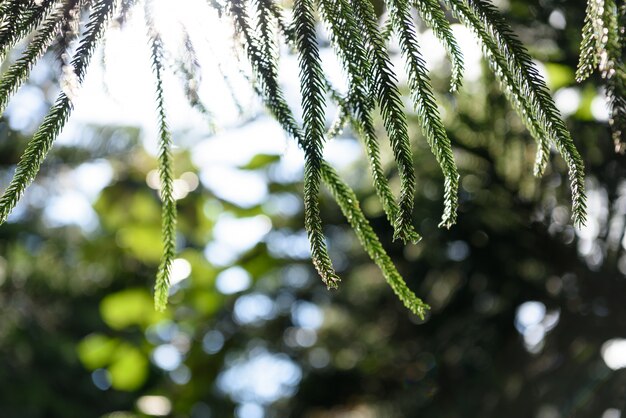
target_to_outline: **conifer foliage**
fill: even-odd
[[[576,76],[578,82],[584,81],[596,70],[600,73],[605,83],[605,89],[611,113],[609,122],[613,130],[613,137],[617,152],[626,152],[626,141],[624,137],[626,133],[626,66],[624,61],[626,14],[626,3],[613,0],[588,0],[579,61]]]
[[[390,35],[394,35],[400,46],[412,104],[416,111],[422,132],[444,175],[444,205],[441,226],[452,227],[457,217],[459,176],[451,142],[444,127],[420,47],[414,13],[433,30],[451,59],[451,91],[460,90],[464,69],[463,58],[451,28],[448,12],[475,33],[482,45],[485,58],[497,76],[506,95],[537,142],[536,175],[543,174],[553,145],[568,165],[572,194],[574,224],[585,222],[584,170],[581,158],[531,58],[495,7],[485,0],[385,0],[387,21],[381,21],[370,0],[295,0],[289,10],[278,0],[228,0],[207,2],[223,18],[232,21],[242,56],[250,65],[252,86],[275,119],[305,152],[304,186],[305,226],[310,241],[313,264],[329,289],[339,282],[326,247],[319,205],[320,184],[324,182],[368,253],[401,301],[413,312],[422,318],[428,307],[407,287],[360,208],[355,194],[323,157],[324,145],[348,124],[363,141],[372,173],[373,185],[398,239],[415,242],[421,238],[413,227],[413,206],[416,182],[404,103],[399,88],[399,76],[389,54]],[[156,89],[155,106],[158,114],[160,191],[163,207],[162,219],[164,252],[155,287],[155,303],[158,310],[166,307],[170,272],[176,245],[176,206],[173,194],[172,137],[168,129],[163,90],[163,73],[167,67],[160,33],[151,16],[151,0],[0,0],[0,58],[4,59],[20,40],[25,42],[24,52],[0,75],[0,112],[29,75],[31,68],[46,51],[54,47],[63,67],[61,94],[24,150],[12,180],[0,198],[0,224],[5,221],[28,185],[34,180],[40,165],[71,114],[73,94],[82,81],[96,46],[101,42],[111,19],[121,26],[133,10],[143,4]],[[624,127],[625,72],[621,53],[625,6],[618,7],[614,0],[589,0],[578,79],[583,80],[597,67],[607,82],[607,92],[612,105],[612,123],[618,138]],[[302,114],[301,124],[286,99],[279,81],[279,46],[282,41],[298,55]],[[341,92],[327,80],[320,57],[320,25],[326,27],[331,45],[343,67],[348,85],[347,92]],[[381,163],[379,137],[373,124],[379,114],[397,166],[401,184],[399,196],[394,197]],[[194,59],[196,49],[187,35],[184,45],[188,58],[181,67],[188,81],[199,77]],[[339,116],[328,129],[326,111],[331,103],[339,107]],[[192,89],[186,87],[186,93],[196,109],[206,109]],[[77,20],[81,15],[89,17],[82,34],[77,33]],[[78,45],[70,61],[68,44],[78,37]]]

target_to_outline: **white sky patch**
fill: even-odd
[[[207,332],[204,336],[202,340],[202,346],[205,353],[210,354],[215,354],[223,348],[225,340],[224,335],[220,332],[216,330],[212,330]]]
[[[267,181],[257,173],[224,166],[215,166],[201,171],[200,175],[200,179],[203,185],[209,189],[218,197],[233,203],[241,207],[251,207],[263,203],[268,195]]]
[[[77,189],[91,201],[94,201],[100,193],[111,181],[113,177],[113,169],[108,161],[102,159],[85,163],[78,166],[72,173],[72,178],[76,185]]]
[[[305,301],[298,301],[292,306],[291,315],[293,324],[303,328],[314,329],[318,329],[323,324],[324,318],[323,311],[318,306],[313,303]]]
[[[551,12],[551,13],[549,17],[549,21],[550,25],[556,29],[562,30],[566,28],[567,24],[566,18],[564,14],[561,10],[556,9]]]
[[[272,229],[272,223],[269,217],[262,215],[246,218],[236,218],[229,214],[223,214],[219,219],[213,230],[213,237],[220,245],[226,245],[235,251],[240,252],[248,250],[258,243]]]
[[[257,293],[254,293],[240,296],[235,303],[234,308],[234,316],[236,321],[240,324],[250,324],[264,320],[268,320],[274,318],[276,314],[275,305],[271,298],[266,295]]]
[[[606,410],[605,410],[601,418],[620,418],[621,416],[621,411],[615,408],[610,408]]]
[[[72,170],[62,171],[57,174],[57,179],[54,184],[56,189],[51,190],[53,194],[45,204],[44,219],[47,224],[53,227],[57,227],[71,224],[80,226],[85,231],[90,232],[96,229],[98,225],[98,217],[91,205],[100,193],[110,182],[113,176],[113,171],[109,163],[105,160],[96,160],[91,162],[84,163]]]
[[[245,164],[254,156],[258,154],[265,154],[282,155],[288,148],[286,135],[278,123],[268,118],[264,117],[235,129],[224,131],[197,144],[192,150],[192,162],[200,168],[209,168],[217,164],[222,165],[240,166]]]
[[[434,34],[432,30],[428,29],[419,35],[419,40],[420,50],[425,57],[426,66],[429,71],[437,70],[442,67],[448,58],[446,52],[441,43]]]
[[[152,359],[154,363],[160,368],[167,371],[172,371],[179,367],[183,360],[182,356],[180,352],[174,345],[170,344],[164,344],[155,348],[152,354]]]
[[[553,329],[558,325],[560,317],[560,310],[548,311],[544,303],[536,301],[528,301],[523,303],[517,308],[514,323],[515,327],[522,336],[524,341],[524,345],[527,350],[532,353],[538,353],[543,347],[544,339],[547,333]]]
[[[298,365],[287,356],[283,354],[273,354],[259,347],[250,351],[246,356],[234,361],[232,365],[218,376],[218,387],[224,392],[228,394],[236,401],[242,403],[269,404],[279,399],[293,394],[302,376],[302,372]]]
[[[32,86],[24,85],[10,101],[6,109],[6,113],[10,127],[15,130],[23,131],[26,133],[34,133],[40,123],[42,118],[46,111],[44,104],[45,97],[43,93],[39,88]]]
[[[223,271],[216,277],[216,288],[223,294],[227,295],[237,293],[246,290],[250,287],[252,280],[249,273],[244,269],[238,266],[234,266]]]
[[[79,226],[84,230],[89,232],[96,229],[98,225],[98,218],[89,201],[84,195],[76,191],[70,190],[60,195],[51,197],[44,210],[44,222],[51,227],[56,227],[73,224]]]
[[[235,412],[237,418],[264,418],[265,414],[263,407],[256,403],[247,402],[249,403],[244,403],[237,407]]]

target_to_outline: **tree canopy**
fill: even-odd
[[[309,236],[313,264],[328,288],[336,287],[339,277],[335,274],[326,246],[319,210],[319,188],[323,178],[348,219],[352,219],[360,240],[396,293],[409,309],[422,317],[427,306],[410,291],[391,263],[358,207],[354,195],[323,158],[324,143],[349,122],[365,141],[376,190],[397,238],[413,243],[421,239],[411,224],[416,183],[405,111],[398,86],[398,78],[387,49],[390,36],[395,36],[402,52],[412,104],[416,109],[421,130],[444,174],[444,212],[440,226],[449,227],[457,220],[459,176],[451,144],[441,119],[420,47],[412,11],[413,7],[441,41],[452,60],[451,91],[459,90],[463,74],[463,59],[443,7],[447,7],[454,17],[473,31],[482,46],[486,58],[510,101],[537,142],[537,154],[534,171],[539,177],[544,171],[553,145],[563,157],[568,168],[573,200],[572,217],[575,224],[583,225],[586,214],[583,162],[543,80],[525,49],[495,7],[486,1],[452,0],[443,2],[396,0],[384,2],[388,19],[381,24],[373,4],[368,1],[295,1],[291,19],[287,20],[282,6],[271,0],[253,1],[232,0],[224,3],[210,2],[220,15],[232,20],[253,74],[252,82],[270,112],[305,152],[304,177],[305,226]],[[94,51],[112,19],[122,26],[140,2],[105,0],[86,3],[74,0],[29,2],[3,1],[2,52],[4,56],[21,38],[32,36],[25,52],[3,75],[0,85],[0,102],[3,108],[28,75],[38,58],[52,45],[59,49],[62,66],[62,91],[20,159],[13,179],[0,199],[0,220],[4,222],[28,185],[32,182],[49,150],[72,112],[72,93],[83,80]],[[577,78],[581,82],[597,67],[607,81],[607,92],[612,111],[611,123],[618,143],[624,118],[623,94],[625,74],[621,54],[620,17],[625,13],[613,2],[592,2],[588,5]],[[175,256],[176,205],[173,195],[172,143],[165,110],[163,89],[164,53],[160,30],[152,17],[153,0],[143,3],[155,78],[160,144],[159,151],[164,251],[155,289],[156,309],[165,309],[171,264]],[[302,124],[298,123],[282,91],[278,78],[277,38],[292,47],[299,57],[302,115]],[[374,109],[379,109],[396,161],[401,182],[400,196],[396,202],[380,166],[378,144],[372,120]],[[348,80],[347,91],[341,92],[326,79],[319,53],[316,15],[327,28],[331,43],[344,68]],[[328,99],[341,109],[337,121],[326,131],[325,108]],[[183,47],[190,60],[194,61],[194,43],[187,35]],[[90,11],[83,34],[76,28],[83,9]],[[80,39],[70,61],[70,44],[75,36]],[[192,67],[183,76],[196,77]],[[189,90],[190,99],[199,102]]]

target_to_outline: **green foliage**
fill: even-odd
[[[5,222],[8,216],[17,203],[26,188],[34,179],[45,157],[70,115],[72,108],[70,93],[64,91],[60,95],[50,111],[28,145],[19,161],[13,178],[0,199],[0,222]],[[74,82],[78,83],[82,82],[88,65],[100,37],[105,29],[105,25],[113,10],[113,5],[111,1],[102,0],[95,3],[87,25],[85,34],[79,46],[71,63],[71,73],[74,78],[70,83]]]
[[[626,7],[623,3],[619,4],[613,0],[588,0],[580,52],[580,58],[576,74],[577,81],[581,82],[588,78],[595,70],[599,71],[605,83],[607,99],[611,113],[610,124],[613,129],[613,137],[617,151],[623,153],[626,149],[626,143],[623,136],[626,132],[626,67],[623,56],[624,45],[624,33],[626,22]]]
[[[311,0],[301,0],[294,3],[294,20],[296,44],[299,52],[299,59],[302,99],[305,161],[304,174],[304,189],[305,223],[311,245],[312,260],[315,267],[323,280],[329,288],[336,288],[339,278],[334,271],[326,246],[320,215],[318,198],[321,179],[321,167],[323,159],[323,147],[325,131],[325,107],[323,73],[316,37],[314,20]]]
[[[325,163],[322,170],[322,175],[331,193],[337,202],[341,210],[356,234],[361,244],[371,258],[381,270],[385,278],[393,290],[406,307],[422,319],[430,307],[420,299],[409,289],[390,258],[385,251],[375,233],[359,207],[359,203],[355,194],[339,177],[332,167]]]
[[[150,8],[152,1],[147,1],[146,6],[146,24],[148,28],[150,41],[152,66],[156,81],[156,104],[158,116],[159,138],[159,156],[158,154],[160,185],[160,196],[163,204],[162,217],[163,256],[158,270],[154,297],[156,310],[162,311],[166,308],[170,283],[171,269],[176,250],[176,204],[173,194],[173,160],[171,151],[172,139],[167,123],[165,108],[162,74],[163,70],[163,49],[161,37],[151,17]]]
[[[404,303],[421,316],[426,308],[406,287],[366,222],[353,194],[323,159],[323,145],[349,123],[363,140],[373,177],[374,187],[389,221],[394,226],[394,238],[415,242],[420,239],[412,224],[416,185],[412,147],[397,74],[388,51],[389,35],[396,33],[408,78],[408,85],[421,129],[444,176],[444,207],[441,226],[450,227],[457,218],[459,176],[450,140],[442,121],[429,76],[419,49],[419,41],[412,13],[412,6],[441,41],[452,61],[451,91],[457,91],[462,81],[463,59],[441,4],[434,0],[388,0],[389,21],[381,22],[370,0],[294,0],[293,22],[286,22],[280,4],[272,0],[229,0],[223,3],[209,2],[223,18],[233,20],[244,53],[251,67],[253,87],[276,120],[305,152],[304,189],[305,225],[309,238],[313,263],[328,287],[334,287],[339,280],[333,269],[326,246],[319,205],[320,181],[324,181],[355,229],[366,250]],[[71,91],[81,83],[92,54],[111,17],[123,25],[136,2],[107,0],[93,2],[43,1],[39,5],[12,0],[0,3],[3,12],[0,28],[0,52],[4,55],[21,39],[35,31],[22,56],[4,74],[0,82],[0,110],[28,75],[31,67],[48,47],[60,26],[62,35],[55,44],[65,52],[78,7],[91,8],[90,18],[71,63],[64,66],[64,90],[23,153],[13,178],[0,200],[0,222],[4,222],[28,185],[32,182],[52,144],[72,111]],[[572,193],[574,224],[583,225],[586,216],[583,163],[573,141],[528,53],[495,7],[485,0],[445,0],[445,4],[459,20],[476,34],[482,44],[485,56],[513,106],[537,142],[536,175],[544,173],[552,144],[563,157],[568,168]],[[155,287],[155,303],[158,310],[164,309],[167,301],[170,271],[176,248],[176,205],[173,195],[172,138],[167,126],[162,80],[167,65],[160,36],[150,16],[150,2],[146,1],[147,23],[152,64],[156,80],[156,102],[159,132],[159,169],[161,185],[163,253]],[[590,4],[583,44],[585,55],[579,70],[579,78],[585,78],[597,65],[607,81],[607,91],[613,107],[612,123],[619,133],[624,119],[624,75],[619,34],[623,23],[624,7],[619,7],[611,0],[605,0],[603,7]],[[279,38],[294,49],[299,58],[303,122],[299,122],[286,99],[279,82]],[[326,79],[320,58],[316,25],[318,19],[328,27],[330,40],[343,67],[348,81],[348,91],[342,94]],[[374,118],[379,112],[390,143],[400,179],[399,198],[394,198],[382,165]],[[210,114],[191,86],[196,84],[195,47],[186,35],[185,46],[188,56],[179,66],[190,103],[210,118]],[[340,115],[330,129],[326,129],[326,105],[338,105]],[[601,16],[602,28],[594,17]],[[600,37],[607,30],[608,37]]]

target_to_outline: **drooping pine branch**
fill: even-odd
[[[568,167],[572,199],[572,217],[575,224],[580,225],[584,224],[586,217],[586,198],[584,190],[584,165],[569,133],[550,95],[544,82],[522,44],[511,31],[508,25],[494,6],[483,0],[446,0],[462,22],[475,32],[483,44],[486,57],[502,81],[505,88],[513,96],[526,99],[519,106],[514,99],[513,104],[520,112],[530,129],[531,134],[546,134],[535,139],[539,142],[539,152],[546,147],[541,142],[547,137],[563,157]]]
[[[316,38],[315,25],[313,14],[313,3],[309,0],[296,0],[293,9],[296,40],[299,56],[300,78],[303,114],[305,166],[304,171],[304,197],[305,225],[311,245],[311,251],[313,264],[328,287],[336,287],[339,279],[335,273],[326,247],[319,207],[319,191],[321,179],[321,166],[323,159],[323,151],[325,127],[325,107],[323,75]]]
[[[603,20],[604,0],[588,0],[582,34],[582,40],[580,46],[580,56],[576,74],[576,81],[581,82],[588,78],[593,72],[597,68],[599,55],[603,49],[602,45],[602,41],[604,25]]]
[[[605,12],[607,21],[608,36],[606,52],[607,57],[606,61],[606,65],[600,68],[602,76],[606,81],[606,93],[610,111],[611,113],[609,122],[613,131],[613,138],[616,150],[622,153],[626,152],[626,63],[624,59],[624,52],[626,49],[626,42],[624,38],[626,31],[626,3],[622,3],[619,7],[613,0],[609,1]]]
[[[584,31],[583,43],[593,43],[595,47],[595,58],[593,62],[597,67],[605,83],[605,88],[610,115],[609,122],[612,129],[616,152],[626,152],[626,140],[623,136],[626,131],[626,67],[623,56],[624,47],[623,43],[626,23],[623,15],[626,10],[626,6],[622,5],[620,10],[614,0],[602,0],[593,5],[589,5],[587,20],[592,22],[591,35]],[[592,71],[581,54],[581,63],[579,63],[580,81]],[[585,38],[590,37],[591,41]]]
[[[248,21],[244,5],[236,0],[232,0],[231,11],[237,28],[243,37],[245,49],[261,88],[259,92],[269,110],[287,133],[293,136],[300,146],[304,148],[304,136],[296,122],[288,106],[284,100],[284,96],[277,80],[272,78],[273,72],[269,70],[259,58],[257,40],[249,30]],[[381,247],[377,248],[374,244],[378,241],[372,230],[373,237],[364,240],[364,246],[370,256],[383,271],[383,273],[396,292],[402,296],[404,303],[409,305],[419,315],[428,307],[425,305],[421,307],[421,303],[416,302],[408,289],[402,287],[402,278],[398,275],[394,275],[395,268],[386,255]],[[330,187],[334,197],[338,200],[337,193],[341,192],[344,197],[343,202],[347,203],[352,199],[349,215],[354,218],[354,223],[358,219],[359,225],[363,227],[363,234],[371,230],[363,214],[358,206],[354,193],[339,178],[328,164],[323,163],[321,167],[321,174],[324,181]],[[235,3],[235,9],[232,8]]]
[[[453,154],[451,144],[439,115],[428,76],[425,69],[425,64],[419,50],[415,30],[410,13],[408,0],[388,0],[387,3],[390,10],[391,20],[399,39],[400,45],[405,61],[409,78],[409,85],[417,112],[418,119],[424,134],[444,174],[444,212],[440,225],[449,228],[455,223],[458,209],[458,184],[459,176]]]
[[[432,30],[434,35],[441,41],[446,51],[450,58],[452,67],[451,89],[452,93],[456,91],[461,87],[464,69],[464,59],[457,42],[453,34],[450,22],[447,20],[438,0],[416,0],[413,3],[422,18]]]
[[[177,214],[176,203],[173,193],[173,185],[174,177],[173,173],[172,140],[167,121],[165,109],[163,83],[163,46],[161,37],[155,27],[150,11],[151,1],[146,3],[146,11],[145,15],[150,45],[150,52],[152,67],[156,82],[156,105],[158,116],[159,148],[158,158],[160,183],[160,195],[162,203],[162,230],[163,252],[156,278],[154,298],[156,310],[162,311],[166,309],[169,292],[171,270],[176,251],[176,222]]]
[[[10,0],[4,5],[3,10],[2,19],[0,22],[0,45],[6,44],[14,35],[18,28],[24,12],[23,2],[19,0]]]
[[[54,48],[57,54],[57,58],[63,68],[69,62],[68,54],[71,44],[78,35],[80,14],[80,10],[83,2],[82,0],[67,0],[63,2],[62,9],[63,10],[62,21],[58,36],[54,44]]]
[[[362,245],[370,257],[380,269],[389,285],[407,308],[423,319],[425,314],[430,308],[409,289],[390,258],[387,254],[374,231],[360,209],[357,197],[341,180],[332,168],[326,163],[322,164],[322,175],[325,182],[357,236]]]
[[[469,28],[474,32],[481,43],[489,65],[498,78],[505,94],[537,143],[537,149],[534,170],[535,177],[542,176],[547,165],[550,153],[550,145],[548,137],[540,121],[534,116],[535,112],[533,103],[529,101],[522,88],[518,83],[515,74],[511,69],[509,59],[499,45],[497,40],[492,36],[489,30],[464,2],[457,1],[451,1],[450,6],[457,17]]]
[[[278,78],[277,62],[270,57],[264,56],[260,46],[261,42],[250,25],[250,21],[245,0],[231,0],[229,4],[229,11],[237,31],[241,38],[242,45],[253,70],[255,81],[259,87],[259,91],[268,109],[285,131],[291,136],[297,139],[301,136],[298,125],[279,85]],[[304,143],[298,142],[301,147]]]
[[[381,35],[379,26],[375,12],[370,1],[352,0],[350,2],[352,12],[360,25],[367,50],[368,60],[371,64],[371,73],[372,93],[380,106],[384,124],[388,134],[396,161],[398,165],[401,182],[401,190],[398,207],[398,215],[394,223],[394,238],[400,238],[405,241],[409,241],[415,190],[415,175],[413,165],[413,161],[404,108],[397,85],[397,80],[389,57],[384,39]]]
[[[46,19],[38,29],[36,35],[28,45],[25,51],[19,59],[13,64],[9,68],[0,79],[0,114],[3,113],[11,97],[28,77],[33,66],[39,58],[43,55],[54,39],[57,31],[62,22],[63,12],[63,8],[56,8]]]
[[[34,179],[44,159],[56,138],[65,124],[72,110],[72,101],[66,92],[62,92],[39,128],[35,133],[26,148],[18,163],[14,176],[9,185],[0,198],[0,224],[5,222],[8,216],[22,195],[25,189]],[[93,9],[86,27],[86,31],[76,51],[71,63],[77,84],[82,82],[88,65],[95,49],[97,42],[100,37],[113,10],[113,1],[107,0],[99,0],[93,5]]]
[[[52,8],[56,2],[53,0],[43,0],[40,5],[27,5],[24,3],[29,3],[22,0],[11,0],[9,7],[10,12],[7,16],[7,21],[3,22],[0,32],[0,60],[3,60],[10,49],[14,47],[18,41],[22,39],[38,26]]]
[[[199,91],[202,81],[202,67],[198,58],[195,47],[187,30],[183,27],[181,27],[183,38],[180,52],[176,60],[175,72],[178,76],[183,86],[183,91],[189,105],[204,117],[210,131],[213,132],[216,130],[215,121],[215,117],[213,113],[200,98]]]
[[[354,194],[322,159],[324,142],[338,133],[348,121],[365,145],[374,180],[374,186],[389,220],[394,226],[394,237],[414,241],[420,239],[412,226],[415,178],[405,113],[387,46],[392,31],[398,35],[409,78],[409,85],[422,129],[444,173],[446,180],[443,225],[450,226],[456,215],[458,176],[449,141],[439,115],[426,69],[420,51],[410,6],[414,6],[442,43],[452,60],[452,91],[460,85],[463,68],[462,58],[449,24],[437,0],[386,0],[391,17],[381,26],[370,0],[295,0],[293,24],[286,24],[280,7],[275,0],[229,0],[222,2],[208,1],[221,14],[228,13],[232,18],[254,75],[253,84],[269,110],[286,132],[296,140],[305,153],[305,224],[311,242],[313,262],[329,287],[337,282],[325,245],[318,203],[320,179],[325,181],[370,256],[380,268],[393,289],[409,308],[421,316],[427,307],[407,288],[359,208]],[[59,24],[67,28],[57,43],[67,49],[81,5],[93,4],[90,21],[73,60],[64,67],[70,71],[63,92],[28,145],[18,164],[15,176],[0,200],[0,222],[4,221],[27,185],[32,181],[52,143],[64,125],[72,109],[72,88],[79,84],[107,19],[113,15],[114,1],[58,0],[27,1],[0,0],[0,57],[39,26],[22,55],[0,78],[0,109],[4,108],[9,98],[27,77],[31,67],[47,48]],[[585,218],[585,203],[582,162],[559,114],[529,56],[495,8],[485,0],[444,0],[459,19],[478,35],[489,63],[496,73],[508,97],[538,144],[536,173],[541,174],[548,161],[550,142],[560,151],[568,165],[574,203],[573,218],[579,225]],[[596,12],[602,20],[590,20],[583,49],[593,48],[597,54],[578,71],[581,78],[596,66],[604,78],[611,109],[611,125],[619,137],[624,130],[625,84],[622,37],[626,6],[617,7],[615,0],[600,0],[604,6]],[[160,141],[159,164],[162,188],[164,253],[156,282],[155,299],[157,308],[163,309],[167,301],[169,274],[175,250],[175,202],[173,198],[171,140],[166,121],[163,100],[163,51],[160,37],[147,15],[153,64],[156,80]],[[278,40],[280,36],[299,56],[303,117],[303,127],[297,123],[278,82]],[[346,96],[328,86],[321,66],[315,30],[317,4],[323,21],[328,26],[331,41],[345,71],[349,86]],[[380,106],[384,127],[389,137],[401,182],[400,197],[396,203],[383,169],[373,113]],[[181,65],[187,96],[193,104],[197,96],[200,69],[194,57],[194,47],[187,35]],[[337,119],[326,132],[324,114],[326,93],[339,107]],[[116,23],[123,24],[137,0],[116,0],[120,5]],[[249,19],[247,7],[254,4],[256,19]],[[598,37],[598,24],[606,36]]]
[[[382,167],[377,135],[371,115],[374,105],[369,89],[370,65],[367,58],[367,54],[358,24],[349,11],[349,6],[346,0],[333,1],[329,0],[321,0],[320,4],[324,19],[328,23],[331,40],[346,72],[349,82],[349,92],[347,100],[336,100],[340,107],[340,111],[349,118],[357,134],[364,142],[365,148],[372,173],[374,187],[389,221],[394,226],[399,210]],[[418,242],[421,238],[409,223],[408,229],[402,231],[396,230],[396,234],[406,234],[405,241]]]
[[[121,0],[119,8],[114,18],[115,23],[121,27],[125,25],[129,18],[133,8],[139,0]]]

